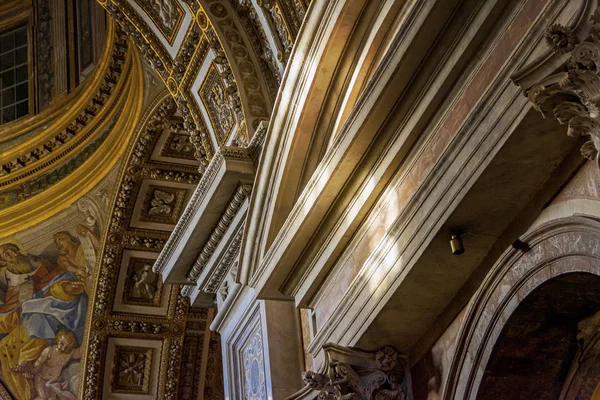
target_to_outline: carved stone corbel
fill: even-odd
[[[600,24],[600,9],[597,9],[588,22],[591,24],[588,36],[580,40],[571,28],[556,24],[548,27],[545,36],[547,44],[556,55],[570,55],[563,71],[548,76],[526,90],[527,97],[533,103],[534,107],[544,115],[553,114],[559,123],[568,125],[568,135],[574,137],[584,135],[590,138],[581,148],[582,155],[587,159],[594,160],[600,165]]]
[[[327,343],[324,347],[325,357],[325,367],[323,372],[308,371],[303,374],[302,378],[307,387],[298,393],[305,393],[309,389],[318,390],[317,400],[413,400],[412,386],[410,372],[404,356],[400,355],[392,346],[387,346],[375,352],[368,352]],[[295,395],[288,399],[295,399],[300,398]]]

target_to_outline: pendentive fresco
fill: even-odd
[[[116,179],[112,172],[99,186],[57,215],[34,227],[0,239],[0,380],[7,391],[16,399],[77,399],[80,365],[88,305],[94,271],[97,266],[101,233],[105,223],[110,188]]]

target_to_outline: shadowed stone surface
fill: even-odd
[[[578,348],[577,338],[577,323],[600,309],[600,277],[585,273],[572,273],[557,277],[543,284],[523,300],[508,321],[495,345],[478,394],[478,399],[510,400],[525,399],[554,400],[558,398]],[[600,377],[594,373],[588,375],[590,394],[581,392],[578,398],[589,399]]]

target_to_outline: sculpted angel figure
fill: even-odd
[[[150,264],[146,264],[133,276],[134,284],[132,289],[133,293],[133,297],[149,299],[153,299],[155,294],[155,286],[153,282],[151,282],[152,267]]]

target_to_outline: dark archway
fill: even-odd
[[[579,322],[600,310],[600,276],[581,272],[561,275],[545,282],[528,295],[518,306],[507,322],[494,346],[481,383],[477,398],[484,400],[544,400],[558,400],[579,350],[577,336]],[[584,380],[590,381],[583,385],[577,399],[590,399],[600,377],[595,371],[589,371]]]

